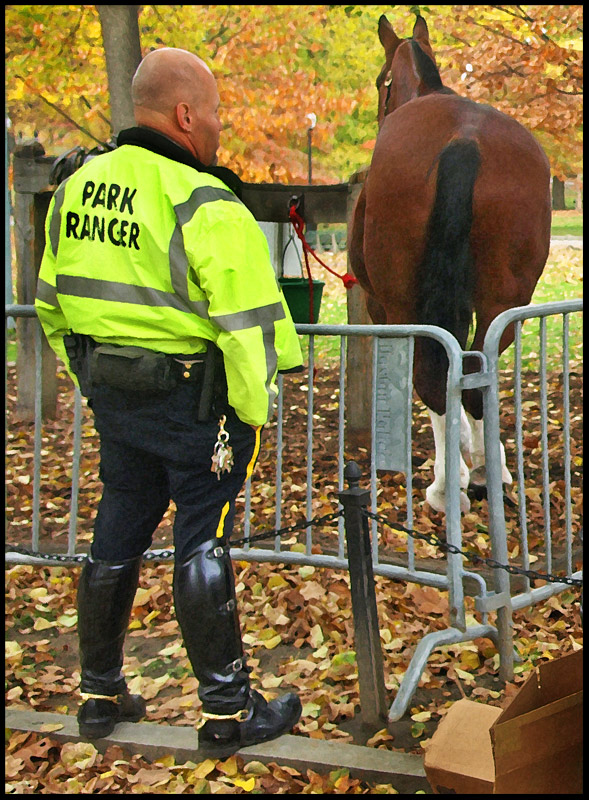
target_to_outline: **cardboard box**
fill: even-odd
[[[441,721],[426,749],[424,764],[427,777],[434,793],[485,794],[582,794],[582,650],[543,664],[531,673],[517,694],[510,699],[503,709],[464,699],[456,702]]]

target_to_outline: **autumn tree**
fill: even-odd
[[[316,183],[344,180],[357,168],[368,164],[377,132],[375,79],[382,64],[382,51],[377,34],[378,17],[385,12],[400,36],[410,36],[418,6],[327,6],[154,5],[140,7],[139,26],[143,54],[153,48],[167,45],[189,49],[211,64],[217,77],[226,125],[219,157],[250,181],[305,182],[307,174],[306,151],[306,113],[315,112],[313,176]],[[518,119],[535,134],[549,155],[554,173],[562,177],[581,172],[581,6],[435,6],[422,8],[445,84],[474,100],[490,103]],[[110,139],[107,82],[99,16],[95,6],[22,6],[6,6],[7,111],[16,129],[30,135],[36,127],[48,152],[59,152],[72,145]]]
[[[582,172],[582,103],[583,83],[582,60],[582,6],[537,5],[533,6],[466,6],[436,7],[450,10],[444,20],[452,24],[444,26],[446,40],[455,40],[454,62],[445,77],[453,88],[477,101],[486,102],[514,117],[535,134],[549,157],[553,173],[562,179]],[[444,60],[453,56],[447,45],[443,53]]]
[[[116,134],[121,130],[134,125],[134,118],[131,91],[132,78],[142,58],[137,20],[139,9],[138,5],[97,5],[97,9],[99,14],[107,68],[112,131]]]

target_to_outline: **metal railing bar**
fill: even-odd
[[[413,505],[413,497],[412,490],[413,486],[412,475],[413,471],[412,466],[412,448],[413,436],[412,438],[413,403],[412,392],[409,390],[407,398],[408,407],[407,412],[408,427],[406,465],[407,465],[406,482],[406,524],[409,529],[412,529],[414,524]],[[409,387],[413,386],[413,368],[415,337],[411,336],[409,339],[409,347],[407,371],[407,378]],[[412,572],[415,568],[415,544],[412,537],[408,537],[407,563],[408,569]]]
[[[38,323],[35,327],[35,383],[34,406],[34,463],[33,474],[32,547],[35,551],[39,549],[40,525],[40,489],[41,467],[42,429],[42,334],[41,327]]]
[[[529,557],[527,523],[525,485],[523,450],[523,422],[522,399],[522,321],[516,321],[515,326],[514,389],[514,396],[516,423],[516,445],[520,530],[520,539],[523,565],[524,569],[529,569]],[[530,579],[525,576],[526,590],[530,590]]]
[[[375,449],[376,436],[377,374],[377,368],[379,344],[379,337],[374,337],[372,341],[372,370],[371,407],[371,431],[370,480],[370,489],[371,509],[373,513],[377,513],[377,485],[376,462],[376,447]],[[378,549],[378,540],[377,523],[374,519],[370,521],[371,533],[372,559],[374,564],[378,563],[379,556]]]
[[[546,568],[549,573],[552,566],[552,552],[550,506],[549,448],[548,443],[548,409],[547,386],[547,340],[546,317],[541,317],[540,322],[540,391],[541,425],[542,461],[542,482],[543,488],[542,495],[544,518],[544,537],[546,552]]]
[[[567,574],[569,576],[573,568],[572,559],[572,515],[571,472],[572,468],[570,439],[571,435],[570,422],[570,377],[569,354],[569,314],[563,314],[563,421],[563,434],[564,444],[563,463],[565,494],[564,500],[565,512],[566,552]]]
[[[314,423],[313,419],[314,409],[314,358],[315,336],[310,334],[309,338],[308,379],[308,394],[307,439],[307,476],[306,499],[306,516],[308,522],[313,518],[312,505],[313,473],[313,433]],[[310,557],[312,550],[312,533],[311,528],[307,528],[306,533],[306,554]]]
[[[68,532],[68,547],[67,551],[68,555],[76,554],[77,546],[78,510],[79,500],[80,478],[81,440],[82,410],[82,397],[79,388],[76,387],[74,393],[74,415],[73,438],[72,470],[71,475],[71,499]]]
[[[338,435],[338,492],[342,492],[344,488],[345,430],[345,392],[346,388],[345,377],[345,367],[347,351],[347,336],[340,336],[340,345],[339,378]],[[338,519],[338,556],[344,559],[345,531],[343,516]],[[338,509],[342,507],[339,503]]]
[[[277,422],[276,466],[275,472],[276,478],[275,501],[275,529],[278,530],[282,527],[282,492],[283,448],[283,429],[284,407],[284,392],[283,375],[279,374],[277,378],[277,384],[279,391],[278,397]],[[274,546],[277,553],[281,548],[280,537],[276,536]]]

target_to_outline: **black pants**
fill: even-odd
[[[220,479],[211,470],[211,459],[219,430],[217,413],[208,422],[196,422],[199,394],[197,384],[182,383],[170,393],[148,396],[120,391],[106,386],[97,387],[91,402],[96,428],[100,435],[100,475],[104,488],[95,523],[91,554],[94,559],[116,561],[133,558],[145,552],[150,546],[153,534],[172,500],[175,504],[174,540],[177,564],[190,556],[195,547],[207,540],[230,535],[235,514],[234,501],[256,460],[259,448],[260,433],[241,421],[230,407],[219,409],[227,415],[225,427],[230,437],[228,443],[233,449],[234,465],[230,473],[223,473]]]

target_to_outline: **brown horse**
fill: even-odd
[[[411,39],[398,39],[385,15],[380,17],[378,30],[386,61],[377,80],[379,132],[367,177],[355,209],[349,251],[352,268],[367,295],[367,308],[375,324],[426,324],[439,326],[451,332],[465,350],[474,312],[477,327],[470,349],[480,351],[490,322],[503,310],[529,303],[549,252],[551,215],[549,161],[532,135],[513,119],[487,105],[474,102],[443,86],[431,47],[425,20],[418,15]],[[444,442],[447,359],[443,346],[420,335],[415,342],[414,387],[430,412],[436,444],[435,479],[425,497],[435,510],[445,510]],[[475,477],[484,477],[483,411],[481,390],[473,389],[462,392],[461,450]],[[471,470],[461,460],[461,489],[467,489]],[[514,332],[511,325],[500,342],[502,351],[513,341]],[[479,359],[465,358],[465,371],[477,370]],[[502,449],[504,482],[512,482]],[[470,505],[464,490],[461,494],[461,508],[467,511]]]

